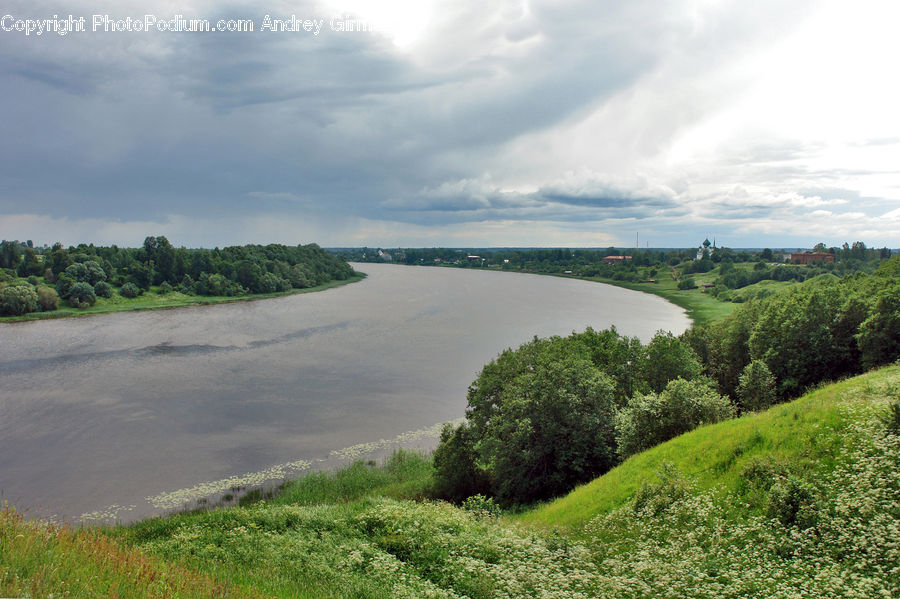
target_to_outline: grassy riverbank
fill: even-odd
[[[253,301],[306,293],[318,292],[360,281],[367,275],[361,273],[357,273],[346,280],[333,280],[318,286],[281,292],[235,296],[201,296],[184,294],[175,290],[161,295],[158,287],[154,286],[147,292],[134,298],[126,298],[116,294],[109,298],[98,298],[93,306],[82,308],[75,308],[64,306],[56,310],[47,312],[34,312],[19,316],[10,316],[0,317],[0,322],[12,322],[86,316],[122,312],[176,308],[190,306],[201,306],[227,303]]]
[[[705,324],[730,314],[739,304],[721,301],[700,289],[684,290],[679,290],[671,272],[659,273],[654,283],[620,281],[601,277],[576,277],[580,279],[604,283],[628,289],[657,295],[685,309],[689,318],[696,324]]]
[[[289,484],[278,497],[241,506],[153,519],[125,527],[76,531],[23,521],[7,510],[0,518],[0,596],[49,595],[143,597],[165,596],[368,597],[680,597],[897,596],[900,588],[896,539],[900,524],[895,498],[900,494],[900,437],[890,431],[888,405],[900,400],[900,366],[895,365],[815,390],[796,401],[693,431],[625,461],[621,466],[563,498],[525,513],[493,517],[489,505],[471,505],[469,510],[426,500],[432,474],[429,458],[400,452],[380,467],[360,462],[337,473],[316,473]]]

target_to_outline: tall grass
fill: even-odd
[[[78,530],[68,527],[27,520],[6,505],[0,512],[0,597],[131,597],[140,598],[259,597],[256,592],[225,584],[212,577],[147,555],[138,549],[124,547],[100,531],[94,529]]]

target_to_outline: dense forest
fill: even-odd
[[[445,428],[434,456],[438,495],[457,502],[478,493],[493,497],[505,505],[526,504],[560,495],[606,472],[627,457],[702,425],[719,421],[799,396],[811,387],[900,359],[900,256],[882,262],[873,275],[859,273],[841,278],[826,273],[761,300],[748,302],[718,321],[689,329],[679,337],[661,331],[645,346],[640,340],[619,335],[616,330],[577,332],[566,338],[535,339],[514,350],[510,348],[486,366],[468,389],[466,419],[462,425]]]
[[[3,241],[0,245],[0,315],[20,315],[32,312],[57,310],[62,300],[75,309],[93,305],[100,298],[120,297],[133,299],[153,289],[156,294],[165,295],[175,292],[187,295],[228,297],[282,292],[313,287],[332,281],[346,280],[355,273],[348,264],[314,244],[291,246],[273,244],[237,246],[211,249],[174,248],[165,236],[147,237],[140,248],[107,247],[82,244],[66,248],[58,243],[50,248],[34,248],[30,242]]]

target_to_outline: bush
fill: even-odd
[[[17,316],[36,311],[38,308],[38,296],[33,286],[28,286],[13,286],[0,289],[0,314],[6,315]]]
[[[816,502],[816,495],[812,486],[792,476],[787,477],[779,480],[771,487],[767,515],[771,518],[779,520],[785,526],[797,526],[803,530],[815,525],[818,519],[818,512]]]
[[[477,494],[467,498],[462,504],[462,508],[473,515],[477,519],[493,519],[499,517],[501,511],[499,505],[491,498],[481,494]]]
[[[668,510],[672,505],[688,496],[691,487],[673,464],[667,462],[663,464],[661,469],[657,474],[659,480],[652,482],[643,481],[640,488],[635,492],[632,507],[634,513],[643,516],[657,517]]]
[[[686,278],[678,282],[677,288],[680,290],[690,290],[696,288],[697,286],[693,278]]]
[[[766,409],[775,403],[777,397],[775,379],[768,367],[762,360],[754,360],[745,367],[739,378],[739,383],[736,391],[740,408],[746,411],[757,411]]]
[[[93,287],[89,284],[85,282],[78,282],[74,284],[69,292],[68,299],[71,306],[78,308],[85,308],[93,305],[96,301],[96,296]]]
[[[113,287],[108,283],[104,281],[98,281],[94,286],[94,291],[97,297],[109,298],[112,297],[113,291]]]
[[[58,309],[59,297],[56,291],[52,288],[44,286],[39,286],[36,290],[38,298],[38,306],[41,311],[53,311]]]
[[[881,418],[888,434],[891,435],[900,436],[900,401],[895,401],[888,405],[888,408]]]
[[[173,291],[173,287],[168,281],[164,281],[159,285],[158,292],[159,295],[167,295]]]
[[[132,282],[126,282],[120,289],[119,293],[123,297],[131,299],[131,298],[135,298],[142,294],[143,292],[139,287]]]
[[[688,381],[677,379],[668,384],[662,393],[638,394],[629,400],[626,406],[615,415],[615,433],[618,453],[623,459],[691,430],[702,424],[713,423],[733,417],[735,413],[734,407],[728,398],[718,394],[704,381]]]
[[[27,279],[28,283],[36,287],[39,283],[40,282],[37,276],[31,275],[27,277]]]
[[[433,462],[435,470],[434,495],[439,498],[458,503],[468,497],[489,492],[489,480],[485,472],[477,467],[474,447],[475,439],[471,428],[464,424],[454,429],[449,423],[442,428],[439,444],[433,454]]]
[[[85,262],[77,262],[69,266],[65,270],[65,275],[79,282],[85,282],[93,286],[98,282],[107,280],[106,274],[101,265],[95,261],[87,261]]]
[[[56,290],[60,298],[67,299],[70,291],[76,281],[70,277],[66,275],[61,275],[58,279],[56,283]]]

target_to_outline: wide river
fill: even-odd
[[[352,458],[379,456],[397,446],[433,448],[440,423],[463,417],[467,388],[482,366],[507,347],[515,347],[532,338],[615,325],[621,333],[647,340],[659,329],[681,332],[690,324],[683,310],[658,297],[595,283],[544,276],[473,270],[356,264],[369,277],[360,282],[322,292],[251,302],[0,325],[0,499],[32,515],[68,520],[131,520],[240,487],[290,477],[307,469],[333,465]]]

